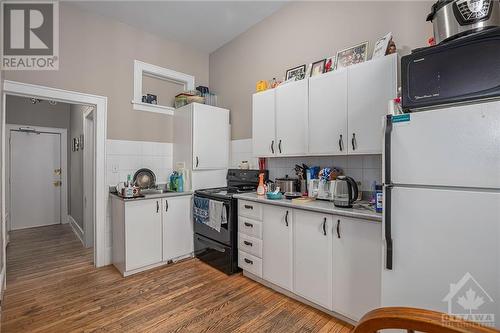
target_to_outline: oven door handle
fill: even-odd
[[[196,237],[197,240],[209,246],[213,249],[219,252],[224,253],[226,252],[226,249],[222,247],[219,246],[213,242],[206,239],[204,239],[200,237]]]

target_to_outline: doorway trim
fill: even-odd
[[[3,86],[3,104],[1,112],[1,133],[5,139],[6,121],[6,105],[5,103],[6,95],[13,95],[27,97],[33,97],[67,103],[74,104],[81,104],[95,107],[95,113],[94,124],[95,128],[94,137],[94,167],[95,173],[94,184],[94,264],[97,268],[111,263],[111,251],[106,248],[105,236],[106,232],[107,202],[108,192],[105,175],[106,169],[106,149],[107,127],[107,97],[82,93],[49,87],[13,81],[5,80]],[[5,221],[5,140],[2,140],[2,153],[1,151],[2,167],[1,173],[2,181],[2,209],[1,214]]]
[[[61,128],[55,128],[16,124],[6,124],[5,138],[6,140],[6,150],[5,165],[9,168],[8,172],[9,178],[6,185],[9,187],[8,193],[9,203],[9,216],[7,220],[7,232],[12,231],[12,212],[11,205],[12,201],[11,197],[12,193],[12,185],[10,180],[11,176],[11,144],[10,139],[11,131],[19,131],[20,128],[27,128],[44,133],[59,134],[61,142],[60,144],[61,150],[61,167],[62,171],[61,178],[62,183],[61,190],[61,197],[60,212],[61,224],[68,223],[68,167],[67,144],[67,129]],[[9,238],[7,233],[7,244]],[[6,171],[6,177],[7,175],[7,169]]]
[[[85,247],[89,248],[93,246],[94,242],[93,236],[94,232],[92,222],[92,216],[94,216],[95,212],[92,198],[94,197],[95,187],[93,183],[86,180],[90,179],[94,179],[95,177],[94,159],[95,159],[94,153],[95,149],[94,139],[94,135],[90,135],[89,133],[95,133],[95,112],[94,107],[89,107],[84,112],[82,116],[83,120],[84,149],[83,152],[83,188],[84,192],[83,203],[83,222],[85,233],[82,241]]]

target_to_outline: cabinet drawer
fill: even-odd
[[[261,278],[262,278],[262,259],[256,257],[252,255],[242,251],[238,251],[238,266],[244,270],[249,272]]]
[[[241,233],[238,233],[238,248],[240,251],[244,251],[248,253],[256,256],[260,258],[262,258],[262,241],[258,239],[245,235]]]
[[[239,215],[238,220],[238,231],[246,235],[260,239],[262,239],[262,222],[249,219],[245,217]]]
[[[242,200],[238,200],[238,214],[242,216],[261,221],[262,219],[262,205],[254,202]]]

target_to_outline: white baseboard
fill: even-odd
[[[79,240],[82,242],[83,246],[85,246],[84,237],[84,232],[71,215],[68,215],[67,218],[68,223],[71,225],[73,231]]]
[[[105,253],[105,257],[104,266],[112,264],[112,247],[107,247]]]

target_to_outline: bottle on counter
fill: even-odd
[[[382,213],[383,209],[383,196],[382,185],[376,185],[376,212],[381,213]]]
[[[259,176],[259,184],[257,188],[257,195],[265,195],[266,192],[264,184],[264,173],[260,173]]]

